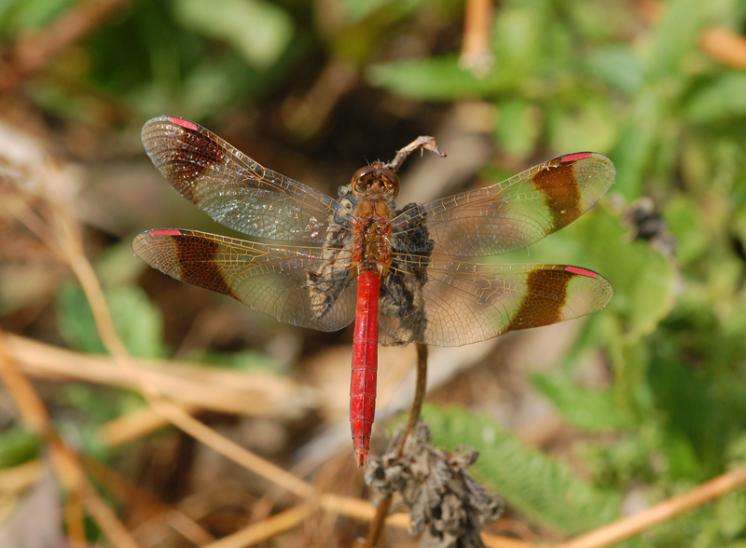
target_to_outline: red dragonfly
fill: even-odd
[[[132,244],[136,253],[153,267],[177,279],[230,296],[282,322],[323,331],[338,331],[354,321],[350,419],[357,465],[365,465],[375,410],[378,344],[399,345],[414,342],[440,346],[458,346],[478,342],[509,331],[542,326],[585,315],[604,308],[612,297],[611,285],[597,273],[578,266],[498,264],[493,255],[522,248],[573,222],[605,193],[616,174],[611,160],[597,153],[581,152],[557,157],[495,184],[421,204],[394,205],[399,186],[396,164],[377,161],[357,170],[335,199],[262,166],[202,126],[182,119],[163,116],[149,120],[142,129],[142,140],[147,154],[166,179],[184,196],[218,222],[253,239],[243,239],[178,228],[150,229],[138,235]]]

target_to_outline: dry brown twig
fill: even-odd
[[[289,419],[301,416],[314,406],[316,397],[313,390],[273,374],[256,372],[249,375],[233,371],[201,368],[188,362],[131,359],[143,378],[157,390],[160,395],[174,402],[204,409],[250,416],[269,416]],[[85,354],[64,349],[19,336],[8,334],[6,338],[7,350],[24,371],[35,376],[50,378],[72,379],[131,389],[139,388],[137,381],[120,368],[112,367],[115,363],[111,357]]]
[[[459,61],[462,67],[472,71],[475,75],[480,76],[488,72],[493,62],[493,57],[489,47],[489,36],[492,17],[492,0],[468,0],[466,4],[462,48]]]
[[[107,488],[107,492],[111,493],[121,501],[128,502],[136,507],[140,512],[145,508],[152,508],[155,515],[151,521],[157,521],[160,528],[169,527],[197,546],[201,546],[215,540],[208,532],[186,514],[178,509],[162,502],[148,492],[133,484],[96,459],[81,456],[81,463],[86,471],[98,482]]]
[[[699,36],[699,47],[702,51],[713,59],[725,65],[735,69],[746,69],[746,37],[732,30],[722,27],[711,27],[703,30]],[[638,0],[636,8],[646,23],[653,25],[661,18],[667,5],[657,0]]]
[[[721,63],[735,69],[746,69],[746,37],[742,35],[725,28],[713,27],[703,31],[699,38],[699,46],[704,52]]]
[[[57,475],[70,492],[72,497],[81,501],[91,515],[96,521],[113,546],[125,548],[136,548],[137,544],[111,510],[98,496],[93,488],[87,480],[75,455],[55,433],[50,419],[42,402],[31,385],[15,366],[5,351],[2,338],[0,336],[0,377],[7,388],[15,403],[24,422],[45,441],[50,450],[51,459]],[[74,508],[75,502],[65,514],[67,518],[74,520],[68,526],[74,541],[79,544],[85,539],[81,536],[84,529],[81,520],[82,514]]]
[[[672,518],[722,496],[736,489],[746,486],[746,465],[713,479],[684,494],[673,497],[640,513],[633,515],[561,544],[558,548],[594,548],[619,543]]]

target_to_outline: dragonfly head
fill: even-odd
[[[371,199],[390,199],[397,196],[399,189],[399,179],[394,171],[381,162],[374,162],[371,164],[363,167],[357,170],[353,175],[351,181],[351,187],[354,194],[358,197],[363,197]]]

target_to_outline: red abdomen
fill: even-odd
[[[378,307],[380,287],[380,277],[377,271],[363,271],[358,276],[358,283],[356,313],[353,342],[353,352],[350,397],[350,418],[354,449],[358,466],[363,466],[367,460],[371,430],[375,415],[377,371],[378,319]]]

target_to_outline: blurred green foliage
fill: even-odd
[[[238,109],[257,108],[289,90],[310,65],[335,62],[352,64],[370,88],[403,101],[442,105],[476,99],[493,107],[493,139],[502,155],[520,163],[574,150],[597,150],[610,155],[619,173],[609,201],[527,252],[531,261],[581,264],[602,272],[613,284],[616,294],[608,310],[589,319],[553,372],[535,376],[534,384],[570,425],[588,436],[576,453],[590,472],[590,480],[581,480],[558,460],[527,449],[487,418],[464,410],[430,408],[426,414],[438,442],[450,447],[462,444],[481,450],[477,473],[528,518],[565,534],[587,530],[619,515],[621,495],[641,489],[651,504],[746,461],[746,73],[722,65],[696,47],[702,29],[715,26],[742,32],[746,26],[746,3],[739,0],[668,0],[656,22],[644,20],[631,2],[587,0],[505,0],[494,10],[490,48],[494,63],[480,76],[460,67],[455,45],[446,38],[461,28],[461,1],[343,0],[334,14],[300,1],[224,0],[217,9],[202,0],[135,1],[129,10],[76,46],[30,86],[31,96],[48,115],[76,123],[98,120],[105,105],[124,109],[129,125],[166,111],[204,120]],[[633,544],[669,546],[733,546],[746,544],[746,497],[741,491],[657,529]],[[107,292],[117,327],[129,350],[141,357],[165,356],[161,312],[134,283],[134,275],[114,266]],[[72,347],[91,352],[103,351],[82,292],[69,284],[60,289],[56,307],[61,335]],[[46,25],[76,3],[71,0],[7,0],[0,5],[0,35],[4,41]],[[674,246],[637,237],[627,212],[643,197],[653,198]],[[600,350],[609,361],[609,386],[589,388],[578,381],[583,357]],[[413,38],[433,27],[440,29],[423,42],[454,47],[416,47],[414,56],[401,56],[385,46],[409,32]],[[0,439],[0,456],[34,445],[13,432]],[[251,365],[262,357],[239,354],[218,360]],[[526,262],[526,252],[500,258]]]

